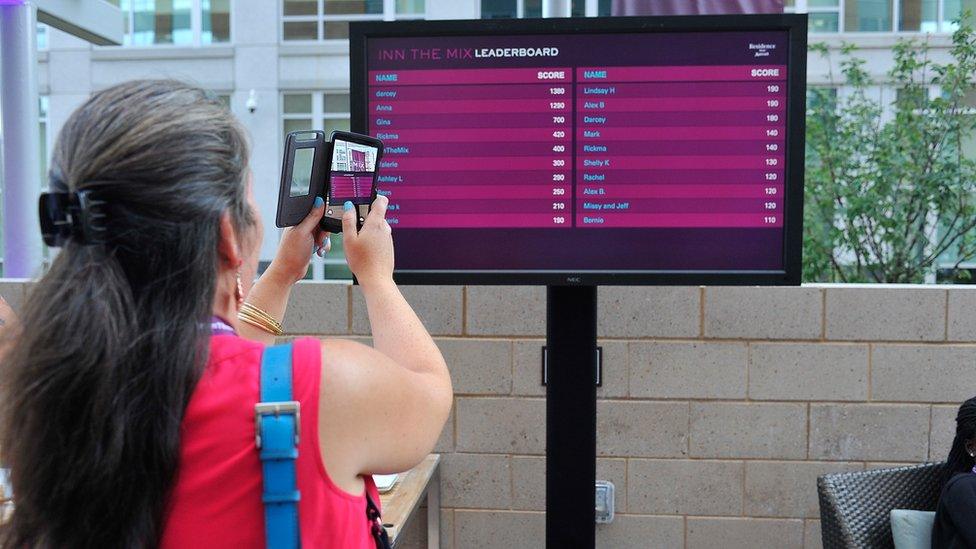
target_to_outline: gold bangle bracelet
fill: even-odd
[[[284,335],[282,331],[261,321],[255,320],[253,318],[242,315],[238,315],[238,319],[243,322],[255,327],[261,330],[276,336]]]
[[[270,322],[266,319],[259,317],[247,312],[241,312],[238,316],[239,318],[248,320],[266,327],[271,331],[276,332],[281,332],[282,328],[278,323]]]
[[[269,314],[261,309],[249,303],[246,302],[241,304],[241,312],[249,315],[261,320],[263,320],[279,329],[281,328],[281,323]]]
[[[238,314],[239,320],[262,330],[276,336],[283,335],[283,329],[279,322],[262,310],[247,303],[243,303]]]

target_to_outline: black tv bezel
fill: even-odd
[[[797,285],[801,282],[806,88],[807,14],[764,14],[758,15],[619,17],[533,19],[453,20],[378,22],[351,22],[349,27],[351,132],[367,134],[367,98],[366,43],[371,38],[540,34],[664,32],[788,31],[787,106],[786,130],[788,138],[785,161],[784,219],[783,270],[769,271],[686,271],[664,270],[637,271],[469,270],[394,270],[394,280],[401,284],[434,285]]]

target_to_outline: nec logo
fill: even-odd
[[[577,276],[570,276],[566,278],[566,282],[568,283],[572,283],[577,284],[582,282],[582,281],[581,277]]]

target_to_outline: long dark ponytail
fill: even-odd
[[[241,126],[217,98],[196,87],[174,81],[141,81],[122,84],[97,93],[70,116],[62,129],[52,158],[51,179],[54,190],[86,191],[105,204],[107,242],[88,246],[70,239],[53,260],[50,270],[35,284],[22,310],[21,321],[0,369],[0,449],[14,489],[15,511],[1,532],[3,547],[148,547],[159,543],[167,498],[178,465],[181,419],[206,359],[208,329],[217,283],[220,216],[227,211],[242,235],[255,221],[246,201],[247,146]]]
[[[946,462],[946,480],[957,473],[971,472],[976,462],[966,449],[967,442],[976,439],[976,396],[964,402],[958,410],[956,420],[956,433]]]

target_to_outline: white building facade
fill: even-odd
[[[274,226],[283,134],[296,129],[343,129],[349,126],[349,100],[348,21],[374,20],[503,18],[540,16],[542,0],[118,0],[128,20],[125,46],[97,47],[53,29],[40,29],[39,88],[42,99],[43,155],[49,155],[56,134],[70,113],[94,91],[135,78],[176,78],[190,81],[222,95],[250,132],[255,191],[266,226],[262,258],[270,261],[277,246],[278,231]],[[811,42],[827,42],[835,52],[842,42],[856,43],[880,83],[891,64],[891,48],[899,37],[927,38],[938,61],[946,60],[954,18],[965,8],[976,12],[976,0],[788,0],[786,10],[811,13]],[[347,278],[338,248],[328,260],[314,260],[314,278]],[[573,13],[577,16],[610,15],[610,0],[573,0]],[[808,81],[811,86],[830,85],[826,61],[812,53],[808,60]]]

